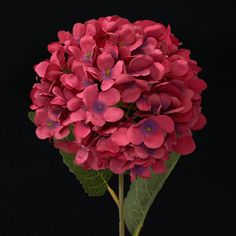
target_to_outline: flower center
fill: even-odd
[[[143,124],[141,129],[142,129],[143,134],[145,135],[155,132],[157,130],[157,126],[155,122],[151,120],[146,120]]]
[[[97,101],[96,103],[95,101],[93,108],[94,112],[99,113],[103,113],[106,109],[106,105],[103,103],[99,101]]]
[[[110,69],[106,69],[105,72],[105,74],[108,78],[110,75]]]

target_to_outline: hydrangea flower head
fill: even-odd
[[[132,23],[127,20],[116,15],[87,21],[83,24],[78,22],[73,26],[72,33],[65,31],[58,32],[58,41],[49,44],[48,49],[51,54],[50,58],[37,64],[34,68],[39,80],[34,84],[30,95],[32,102],[31,109],[35,111],[36,136],[41,139],[51,139],[56,148],[75,155],[74,163],[86,169],[100,170],[109,169],[113,172],[119,174],[129,171],[132,181],[138,176],[149,179],[152,171],[159,173],[165,172],[165,161],[169,159],[169,155],[172,151],[182,155],[187,155],[194,151],[195,145],[191,132],[202,129],[206,123],[206,119],[201,110],[201,92],[206,89],[207,84],[197,76],[201,70],[196,61],[190,58],[190,51],[180,47],[180,42],[171,32],[170,27],[153,21],[143,20]]]

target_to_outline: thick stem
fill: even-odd
[[[125,231],[124,214],[124,175],[122,174],[120,174],[118,178],[119,178],[119,236],[125,236]]]

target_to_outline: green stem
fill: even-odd
[[[125,231],[124,214],[124,175],[122,174],[120,174],[118,178],[119,178],[119,236],[125,236]]]

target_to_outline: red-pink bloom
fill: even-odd
[[[122,73],[123,69],[123,62],[121,61],[117,61],[116,65],[113,57],[110,53],[104,52],[98,56],[97,61],[97,65],[99,70],[98,75],[99,79],[103,82],[101,84],[101,88],[104,92],[105,91],[109,89],[113,86],[114,82],[115,79]]]
[[[185,156],[194,151],[196,147],[192,133],[203,128],[207,122],[201,107],[202,99],[201,95],[207,86],[205,82],[199,78],[198,74],[201,70],[196,61],[190,58],[190,50],[180,48],[180,42],[171,32],[171,28],[155,21],[142,20],[131,23],[127,19],[116,16],[108,16],[90,20],[83,23],[77,23],[73,26],[72,31],[58,31],[58,42],[53,42],[48,45],[48,50],[51,54],[50,58],[35,65],[34,69],[37,74],[37,80],[32,89],[30,96],[32,103],[30,108],[35,110],[36,135],[41,139],[50,139],[56,147],[75,156],[74,163],[81,166],[87,170],[91,169],[96,170],[109,169],[114,173],[119,174],[129,171],[132,182],[138,175],[142,178],[149,178],[153,172],[158,174],[166,171],[165,163],[170,157],[171,151]]]
[[[118,90],[114,88],[111,88],[110,90],[103,92],[99,92],[97,85],[92,85],[90,86],[84,90],[82,97],[87,110],[87,121],[91,121],[93,125],[98,126],[102,126],[107,122],[115,122],[119,120],[123,117],[124,113],[122,109],[113,106],[116,104],[120,101],[120,94]]]
[[[151,116],[150,118],[144,119],[138,123],[130,127],[127,132],[127,136],[129,141],[135,145],[139,145],[143,143],[148,147],[151,148],[158,148],[164,143],[165,135],[166,133],[170,133],[174,131],[174,123],[170,117],[164,115],[160,115],[158,116]]]

